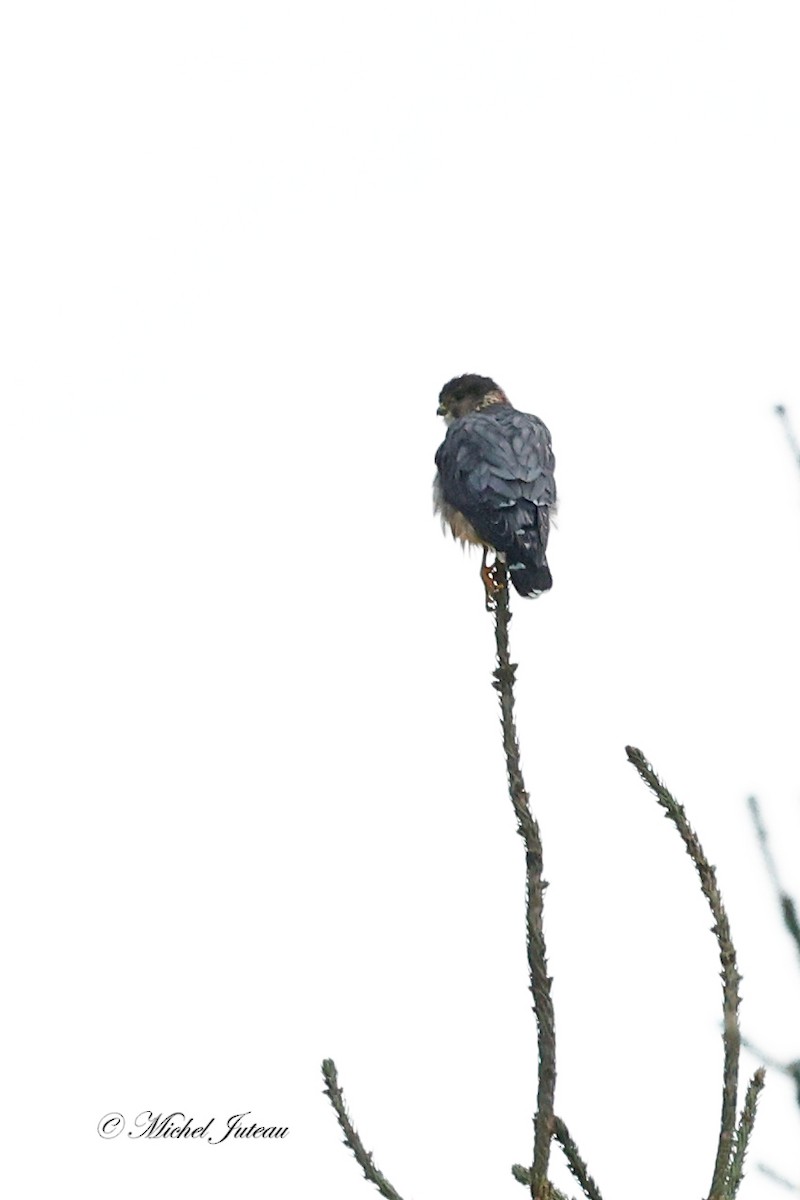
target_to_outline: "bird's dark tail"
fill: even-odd
[[[534,520],[525,520],[524,513],[518,510],[514,513],[518,523],[509,540],[511,544],[505,555],[513,585],[521,596],[534,596],[553,587],[553,577],[548,565],[546,552],[548,528],[547,512],[536,510]]]
[[[546,562],[541,565],[529,564],[511,561],[508,567],[512,584],[520,595],[527,596],[536,595],[551,588],[553,582],[551,574]]]
[[[549,513],[547,507],[534,505],[522,499],[508,513],[508,533],[502,545],[512,583],[518,593],[524,596],[537,595],[552,588],[553,580],[547,564],[546,552],[549,530]]]

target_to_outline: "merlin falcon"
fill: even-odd
[[[556,505],[555,463],[549,430],[538,417],[515,410],[501,388],[491,378],[470,374],[451,379],[441,390],[438,411],[449,427],[435,457],[434,510],[441,515],[443,527],[465,544],[483,547],[482,575],[487,591],[487,603],[497,582],[485,562],[489,549],[506,565],[514,588],[523,596],[536,596],[552,587],[552,578],[546,558],[550,516]]]

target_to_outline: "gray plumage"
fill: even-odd
[[[435,504],[458,538],[487,546],[504,556],[515,588],[523,595],[537,594],[553,586],[546,558],[551,512],[556,503],[555,464],[549,431],[539,418],[514,409],[494,382],[483,376],[463,376],[447,384],[440,395],[440,412],[451,421],[445,438],[436,455]]]

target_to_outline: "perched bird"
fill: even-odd
[[[449,526],[455,539],[483,547],[482,575],[489,599],[496,582],[485,562],[489,548],[506,563],[513,587],[523,596],[537,595],[553,586],[546,558],[550,516],[556,504],[555,463],[548,429],[539,418],[516,410],[498,385],[488,377],[470,374],[452,379],[440,391],[438,412],[449,426],[435,457],[437,472],[434,482],[434,511],[440,513],[444,529]]]

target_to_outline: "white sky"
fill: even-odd
[[[3,630],[7,1036],[5,1163],[15,1197],[347,1199],[370,1195],[321,1095],[320,1059],[335,1057],[357,1127],[403,1198],[523,1196],[508,1168],[530,1157],[536,1047],[525,972],[522,852],[505,789],[492,672],[492,636],[474,561],[444,540],[430,510],[438,389],[455,373],[486,372],[552,428],[562,506],[551,544],[552,594],[516,605],[512,630],[523,760],[545,842],[548,935],[558,1027],[558,1104],[608,1200],[705,1195],[711,1178],[721,1093],[720,984],[710,918],[679,840],[625,760],[624,743],[639,744],[686,807],[719,874],[741,960],[744,1030],[777,1056],[800,1056],[800,975],[775,914],[743,802],[759,793],[786,878],[800,891],[800,755],[797,739],[800,483],[771,406],[784,401],[800,423],[800,12],[794,2],[417,3],[7,3],[0,28],[3,189]],[[146,1108],[223,1122],[236,1111],[292,1129],[282,1144],[101,1141],[95,1125],[111,1109],[131,1118]],[[757,1158],[800,1180],[800,1123],[788,1084],[773,1074],[764,1096],[743,1197],[781,1196],[754,1168]]]

